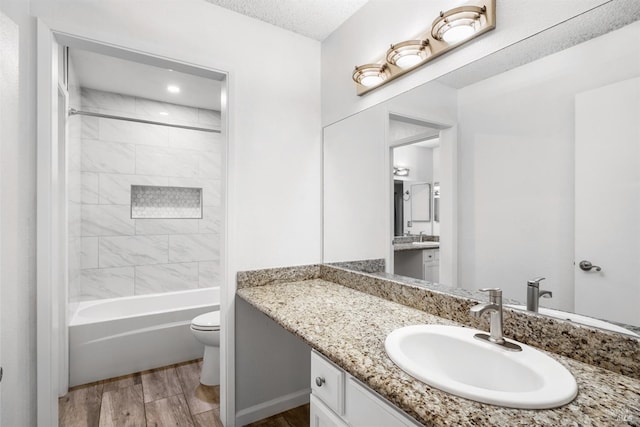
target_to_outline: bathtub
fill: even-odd
[[[199,358],[203,355],[204,347],[193,336],[190,330],[191,320],[198,315],[211,311],[219,310],[219,288],[205,288],[193,290],[169,293],[98,300],[80,303],[69,324],[69,386],[79,385]]]

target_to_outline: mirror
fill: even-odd
[[[411,222],[430,222],[431,184],[424,182],[418,182],[410,184]]]
[[[440,225],[438,281],[446,286],[476,289],[489,286],[503,288],[505,298],[526,304],[528,281],[543,275],[539,289],[552,292],[552,298],[540,298],[541,313],[584,322],[591,318],[600,319],[640,331],[640,277],[635,269],[640,255],[640,199],[638,195],[640,143],[640,22],[633,23],[549,55],[549,45],[563,45],[554,39],[571,27],[586,35],[592,29],[580,26],[598,21],[585,16],[597,12],[598,8],[378,105],[324,128],[324,262],[385,258],[389,272],[394,272],[394,235],[398,235],[394,177],[395,148],[420,133],[414,129],[413,135],[396,135],[392,123],[401,114],[432,125],[440,142],[440,178],[430,180],[430,223]],[[348,174],[358,177],[354,182],[339,167],[348,164],[354,167]],[[579,268],[583,260],[601,268]]]

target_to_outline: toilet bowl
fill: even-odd
[[[219,385],[220,381],[220,350],[219,346],[220,342],[220,311],[215,311],[196,316],[191,323],[191,330],[197,340],[205,345],[202,368],[200,378],[200,384],[211,386]]]

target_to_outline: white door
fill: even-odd
[[[640,78],[635,78],[576,95],[575,149],[576,153],[575,178],[575,312],[628,324],[640,324],[640,233]],[[601,271],[580,269],[579,263],[586,260],[600,267]]]

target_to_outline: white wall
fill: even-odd
[[[441,170],[442,170],[441,163],[441,149],[439,146],[433,148],[433,174],[434,192],[436,183],[441,183],[442,180],[441,175],[442,177]],[[434,209],[433,231],[432,232],[434,236],[440,236],[440,221],[435,221],[435,201],[434,204],[432,208]]]
[[[393,179],[407,181],[431,182],[433,178],[433,149],[429,148],[412,145],[396,147],[393,151],[394,159],[394,166],[406,167],[410,168],[408,176],[398,176]]]
[[[410,39],[427,29],[441,10],[447,10],[466,1],[434,0],[430,1],[414,0],[393,1],[371,0],[324,41],[322,45],[322,120],[324,126],[402,93],[478,59],[605,2],[605,0],[576,0],[568,1],[546,0],[496,0],[497,28],[478,39],[449,53],[435,61],[362,97],[355,96],[355,85],[351,79],[354,66],[372,62],[384,55],[389,44]]]
[[[460,286],[466,288],[495,286],[503,288],[507,297],[526,301],[526,281],[536,276],[546,276],[542,287],[553,292],[552,300],[541,300],[544,305],[573,311],[574,233],[574,98],[577,93],[638,75],[640,71],[640,53],[624,42],[631,40],[637,43],[639,25],[630,26],[459,90],[459,204]]]
[[[36,426],[36,410],[35,406],[36,384],[35,242],[35,129],[35,71],[34,64],[35,40],[34,36],[35,22],[29,17],[28,2],[0,0],[0,9],[2,15],[0,25],[0,67],[2,71],[0,81],[0,190],[1,198],[0,229],[1,249],[0,264],[1,362],[5,372],[2,381],[2,398],[0,402],[0,423],[4,426]]]
[[[389,208],[393,195],[390,156],[390,143],[387,125],[390,112],[437,124],[453,125],[456,118],[456,91],[437,82],[432,82],[405,95],[347,118],[324,128],[324,262],[344,261],[357,259],[384,258],[390,263],[391,237],[393,233],[392,212]],[[452,140],[446,138],[445,143],[449,144]],[[447,278],[452,276],[447,272]]]
[[[383,105],[370,109],[325,128],[324,133],[324,249],[323,262],[330,262],[382,258],[386,258],[388,237],[392,232],[389,228],[388,213],[381,203],[386,197],[386,187],[391,179],[383,172],[388,169],[385,149],[385,131],[388,115]]]
[[[229,222],[227,287],[234,291],[236,271],[275,266],[315,263],[321,260],[321,177],[320,64],[320,46],[318,42],[198,0],[129,1],[125,7],[117,0],[97,2],[36,0],[32,2],[32,13],[57,30],[186,62],[230,72],[229,105]],[[306,359],[290,363],[288,372],[270,371],[274,381],[306,374]],[[238,376],[251,375],[262,366],[244,366],[239,364],[234,368]],[[250,388],[236,392],[251,401],[254,391]],[[222,323],[232,325],[235,313],[230,309]],[[225,391],[232,396],[236,393],[231,382]],[[237,335],[252,334],[251,330],[238,330]],[[305,237],[301,239],[297,230],[304,230]],[[287,183],[287,192],[281,191],[283,182]],[[234,361],[230,359],[228,366],[233,367]],[[291,346],[298,344],[291,338]],[[270,66],[257,67],[256,63]]]

